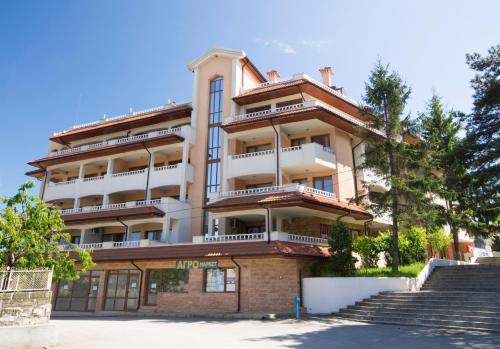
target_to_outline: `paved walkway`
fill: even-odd
[[[70,349],[99,349],[187,348],[191,349],[202,348],[206,349],[213,348],[310,348],[347,349],[360,348],[381,349],[402,348],[407,349],[420,348],[433,349],[458,348],[491,349],[500,347],[500,334],[490,334],[478,332],[466,332],[454,330],[442,330],[431,328],[382,325],[377,325],[322,318],[297,321],[291,320],[268,321],[246,320],[173,319],[159,318],[115,317],[107,318],[75,317],[77,318],[53,318],[52,323],[56,325],[59,335],[59,348]]]

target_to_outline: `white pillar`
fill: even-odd
[[[74,201],[74,205],[73,207],[74,209],[79,208],[80,204],[80,200],[79,198],[75,198]]]
[[[147,176],[150,177],[146,179],[147,183],[150,183],[151,174],[154,170],[155,157],[155,153],[153,152],[151,152],[149,161],[148,165]],[[150,200],[151,198],[151,191],[148,187],[146,191],[146,200]]]
[[[104,194],[103,196],[103,200],[102,204],[104,205],[108,205],[109,203],[109,194]]]
[[[85,242],[85,231],[86,231],[85,229],[81,229],[80,240],[80,244],[86,243]]]
[[[189,156],[189,151],[190,147],[189,142],[188,140],[184,140],[183,144],[182,157],[182,178],[180,188],[179,198],[182,202],[186,201],[187,191],[187,179]]]
[[[84,178],[85,172],[85,164],[83,163],[80,164],[79,173],[79,179],[80,179]]]
[[[110,176],[112,175],[113,171],[114,163],[114,159],[110,159],[108,160],[107,169],[107,175]]]
[[[280,125],[275,125],[277,136],[275,133],[275,147],[276,145],[275,155],[276,159],[275,160],[279,159],[279,168],[276,168],[276,169],[278,176],[278,183],[276,183],[277,186],[281,186],[283,185],[283,181],[281,172],[281,130]]]

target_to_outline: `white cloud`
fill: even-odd
[[[257,39],[256,41],[260,43],[263,47],[267,48],[268,47],[273,47],[281,51],[282,53],[287,54],[296,54],[297,52],[294,47],[290,44],[286,42],[278,40],[267,40]]]
[[[332,42],[329,40],[325,40],[319,39],[321,40],[302,40],[298,43],[300,43],[300,45],[311,48],[319,49],[326,45],[330,44]]]

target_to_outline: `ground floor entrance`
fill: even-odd
[[[98,270],[94,270],[85,273],[81,273],[80,278],[76,280],[60,280],[57,287],[56,292],[55,310],[74,311],[95,311],[96,304],[99,288],[99,282],[102,272]]]
[[[109,311],[130,311],[137,310],[139,303],[139,294],[141,275],[138,270],[110,270],[108,273],[105,302],[104,305],[104,310]]]

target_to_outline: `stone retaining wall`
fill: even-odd
[[[23,326],[44,324],[48,323],[51,311],[51,291],[18,291],[14,292],[0,292],[0,326]]]

